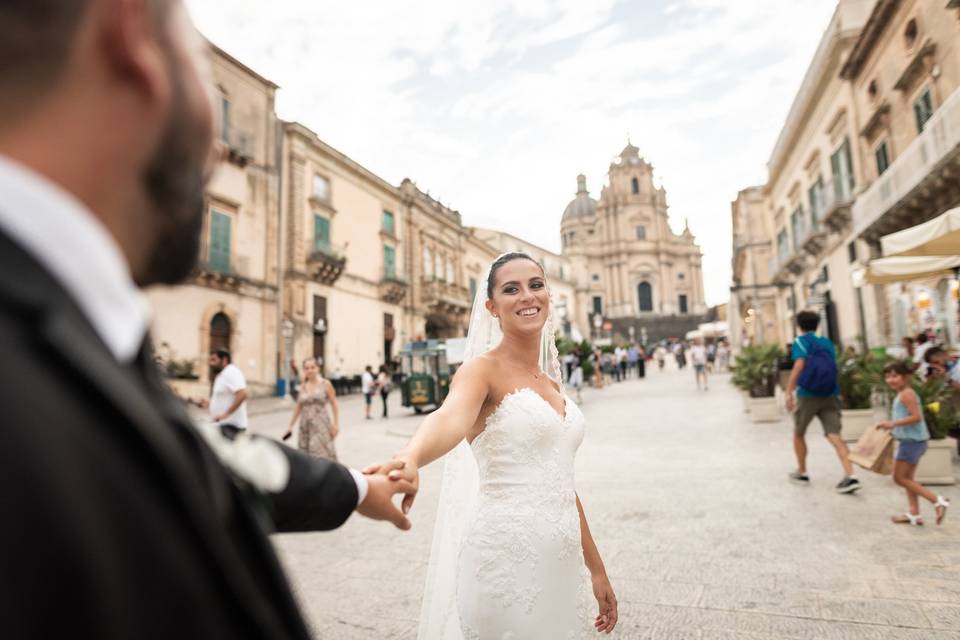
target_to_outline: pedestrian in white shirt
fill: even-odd
[[[361,377],[361,389],[365,402],[365,419],[369,420],[372,419],[371,412],[372,401],[376,386],[375,380],[373,375],[371,366],[367,365],[364,372]]]
[[[211,420],[219,426],[224,436],[232,439],[238,432],[246,430],[248,426],[246,403],[248,396],[246,381],[241,369],[232,363],[230,352],[221,349],[210,354],[209,365],[216,373],[209,402],[209,409]]]
[[[702,389],[707,390],[708,388],[706,364],[707,366],[707,354],[706,349],[701,338],[696,338],[693,343],[690,349],[690,355],[693,366],[695,372],[695,376],[698,389],[701,389],[701,377],[702,379]]]

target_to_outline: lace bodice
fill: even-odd
[[[565,415],[561,415],[533,389],[523,388],[506,395],[486,421],[485,429],[471,444],[479,472],[479,492],[473,518],[467,528],[459,561],[458,606],[465,639],[577,638],[588,625],[583,589],[586,583],[574,482],[574,457],[584,435],[584,418],[577,405],[564,397]]]

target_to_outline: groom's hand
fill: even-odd
[[[398,457],[386,463],[369,465],[361,471],[366,475],[378,475],[385,476],[395,483],[401,482],[411,490],[406,492],[401,504],[403,513],[407,514],[411,509],[419,488],[419,479],[418,466],[414,463]]]
[[[391,522],[398,528],[402,530],[409,530],[412,525],[408,518],[393,504],[392,497],[398,494],[405,494],[404,501],[417,492],[406,480],[392,480],[381,475],[368,475],[368,492],[363,502],[358,506],[357,511],[364,516],[376,520],[386,520]]]

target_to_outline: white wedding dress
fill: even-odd
[[[565,415],[561,415],[533,389],[523,388],[506,395],[487,420],[484,431],[470,444],[479,472],[479,492],[471,512],[467,514],[456,571],[456,599],[462,635],[465,640],[552,640],[595,636],[588,608],[589,576],[584,565],[574,483],[574,458],[584,436],[584,417],[578,407],[564,395]]]

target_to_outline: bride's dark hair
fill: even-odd
[[[503,266],[508,263],[515,260],[522,259],[529,260],[538,266],[543,273],[545,269],[539,262],[529,255],[523,252],[511,252],[503,254],[492,263],[487,280],[487,298],[492,300],[497,271]]]

